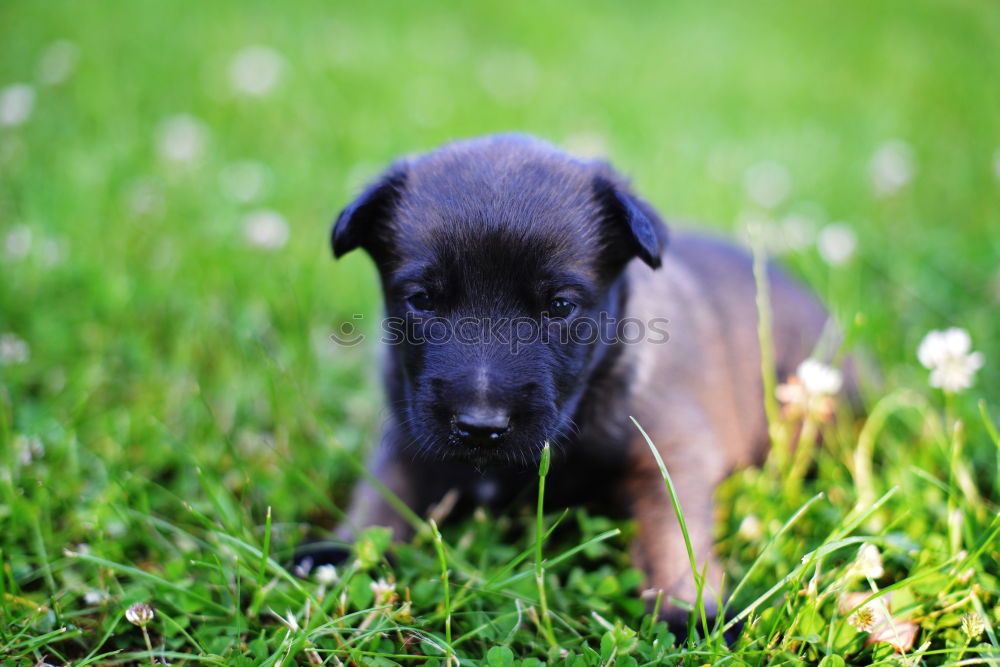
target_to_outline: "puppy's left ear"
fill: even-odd
[[[627,259],[637,256],[654,269],[662,265],[661,255],[667,244],[668,238],[667,228],[651,206],[605,176],[595,176],[594,187],[597,199],[604,211],[608,223],[615,227],[615,232],[624,236],[629,253]]]
[[[405,184],[406,172],[402,164],[392,165],[377,181],[367,187],[361,195],[351,203],[339,214],[331,233],[331,244],[334,256],[338,258],[357,247],[362,247],[377,261],[385,248],[387,240],[384,236],[385,224],[391,215]]]

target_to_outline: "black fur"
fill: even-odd
[[[460,508],[479,503],[502,507],[535,487],[538,457],[546,441],[554,448],[546,499],[558,506],[588,502],[636,517],[635,563],[646,573],[646,586],[664,593],[663,617],[679,627],[688,615],[671,598],[692,603],[696,597],[690,563],[659,469],[628,418],[634,416],[647,430],[674,479],[696,560],[707,565],[705,607],[714,616],[722,586],[721,568],[711,554],[714,488],[734,466],[758,461],[768,441],[756,324],[755,286],[750,257],[730,245],[695,235],[678,234],[666,255],[667,229],[656,213],[604,162],[578,160],[529,137],[506,135],[454,143],[426,155],[397,162],[339,215],[331,237],[335,256],[361,247],[375,260],[384,290],[387,337],[383,370],[389,414],[370,471],[420,516],[450,491],[458,492]],[[827,316],[811,296],[776,272],[770,272],[775,368],[783,377],[813,349]],[[365,525],[389,526],[397,539],[406,539],[412,528],[371,482],[361,482],[337,536],[344,545]],[[641,321],[650,336],[670,317],[670,339],[622,342],[622,317]],[[341,557],[344,551],[313,544],[311,563],[318,564]]]
[[[387,394],[399,428],[393,446],[419,458],[458,460],[480,467],[503,464],[532,467],[546,440],[558,446],[574,430],[575,416],[591,375],[608,353],[608,345],[562,343],[576,318],[619,315],[622,267],[635,256],[658,268],[667,230],[651,209],[643,205],[605,163],[577,161],[534,139],[508,135],[455,144],[411,162],[399,162],[341,213],[332,232],[336,256],[362,246],[377,262],[385,292],[387,317],[407,321],[407,339],[423,340],[435,333],[426,329],[429,321],[441,331],[463,327],[468,336],[442,344],[404,342],[388,352]],[[465,441],[455,435],[454,417],[474,401],[509,411],[510,430],[494,443]],[[577,306],[566,320],[541,317],[555,297],[566,298]],[[433,300],[433,311],[416,311],[407,299],[423,291]],[[463,160],[463,154],[473,149],[479,155],[475,161]],[[534,338],[512,350],[509,340]],[[490,324],[500,339],[485,342]],[[512,323],[509,327],[495,325],[504,318]],[[603,228],[595,228],[594,219],[604,220]]]

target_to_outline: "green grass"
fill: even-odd
[[[693,664],[892,663],[892,649],[847,626],[839,592],[892,591],[892,612],[914,620],[924,665],[1000,658],[999,450],[989,422],[1000,422],[1000,184],[994,163],[1000,146],[999,7],[989,0],[796,3],[487,3],[39,2],[0,3],[0,89],[18,81],[34,85],[35,107],[24,124],[0,127],[0,334],[14,334],[30,347],[27,361],[0,366],[0,663],[150,663],[143,633],[123,618],[129,604],[145,601],[157,611],[147,630],[154,655],[176,664],[423,664],[455,656],[464,664],[655,664],[658,660]],[[632,526],[574,508],[537,522],[532,507],[512,516],[476,516],[390,549],[378,531],[365,536],[335,582],[295,579],[283,567],[308,528],[335,526],[382,414],[372,346],[335,347],[326,336],[355,313],[377,313],[379,294],[373,268],[360,253],[335,264],[328,255],[328,223],[366,177],[395,157],[459,136],[522,129],[572,147],[596,142],[665,215],[737,235],[745,219],[808,215],[817,226],[842,220],[858,233],[858,253],[843,266],[826,265],[812,243],[782,254],[781,261],[820,294],[843,325],[851,348],[867,350],[882,374],[866,391],[867,418],[824,426],[813,473],[784,493],[780,470],[738,471],[720,490],[717,535],[733,599],[729,609],[749,621],[739,641],[727,647],[719,627],[676,638],[645,614],[627,552]],[[931,387],[914,351],[928,329],[966,327],[987,360],[973,388],[949,400]],[[274,47],[285,63],[277,88],[260,99],[234,94],[227,75],[233,54],[253,43]],[[175,114],[191,114],[206,128],[204,152],[191,166],[170,165],[157,153],[157,128]],[[890,197],[876,196],[868,170],[874,151],[893,138],[911,145],[916,169],[911,182]],[[780,163],[792,178],[789,195],[769,212],[750,201],[744,183],[748,168],[762,162]],[[286,218],[291,238],[281,250],[262,250],[244,241],[243,216],[264,207]],[[252,203],[233,201],[219,181],[224,167],[246,159],[266,165],[268,186]],[[76,45],[76,69],[58,85],[39,80],[39,61],[57,39]],[[886,573],[867,582],[848,573],[860,546],[878,544]],[[960,619],[975,610],[987,621],[986,633],[970,641]],[[381,578],[396,585],[376,599],[372,584]],[[539,617],[539,590],[545,590],[549,614]],[[539,529],[547,531],[539,563],[535,550]]]

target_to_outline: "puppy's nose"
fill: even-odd
[[[510,416],[508,411],[502,408],[477,406],[464,409],[456,413],[454,422],[456,433],[462,438],[483,443],[491,443],[496,441],[510,430]]]

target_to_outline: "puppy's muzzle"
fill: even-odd
[[[452,431],[459,441],[465,444],[478,447],[498,445],[504,437],[511,431],[510,414],[506,409],[494,406],[472,406],[458,411],[454,414],[452,421]]]

